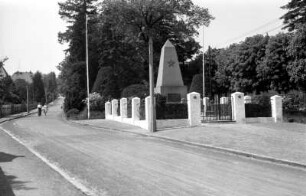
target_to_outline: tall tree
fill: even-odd
[[[73,83],[69,77],[72,76],[79,81],[75,82],[82,84],[83,82],[83,78],[86,78],[86,70],[82,72],[78,72],[79,70],[79,66],[82,65],[86,68],[85,59],[86,50],[85,49],[85,14],[88,18],[88,39],[89,61],[89,80],[90,88],[92,87],[97,73],[99,68],[98,59],[98,55],[97,46],[93,39],[93,35],[96,29],[95,25],[97,22],[97,12],[95,4],[96,0],[66,0],[66,1],[59,3],[59,13],[62,19],[66,21],[69,24],[66,31],[58,33],[58,38],[60,43],[68,43],[68,47],[66,51],[66,57],[62,63],[58,67],[61,72],[61,78],[64,83],[67,82],[62,89],[64,91],[65,99],[74,99],[72,100],[64,100],[70,108],[65,109],[70,109],[74,107],[73,103],[78,103],[74,106],[79,109],[82,104],[81,102],[84,97],[82,97],[86,87],[82,85],[78,88],[71,86]],[[77,99],[76,99],[69,95],[78,93],[80,90],[82,96],[77,96]],[[74,64],[78,66],[77,69],[73,69]],[[77,90],[73,93],[72,90]],[[67,75],[68,72],[71,75]],[[80,101],[80,103],[76,102]]]
[[[286,28],[290,31],[294,31],[295,30],[301,25],[305,24],[306,22],[306,0],[291,0],[290,2],[283,6],[281,7],[284,9],[288,10],[286,14],[285,14],[280,18],[284,20],[283,23],[285,24],[284,28]]]
[[[50,73],[43,76],[43,80],[45,89],[46,98],[48,102],[52,101],[56,98],[57,90],[57,85],[56,76],[54,72],[50,72]]]
[[[231,89],[235,91],[250,92],[259,92],[263,90],[263,86],[258,79],[256,69],[258,65],[262,62],[265,55],[265,48],[269,39],[269,36],[258,35],[254,35],[256,36],[246,38],[245,41],[240,44],[237,51],[236,61],[237,62],[233,63],[232,70],[233,71],[232,76],[231,85]]]
[[[257,65],[257,72],[258,80],[265,86],[262,90],[274,90],[280,93],[283,92],[287,92],[293,88],[287,69],[287,65],[289,64],[290,60],[289,54],[287,52],[289,44],[290,38],[290,34],[280,33],[270,38],[266,47],[265,55],[264,59],[261,64]]]
[[[306,25],[304,25],[299,27],[295,33],[294,33],[289,45],[289,51],[288,49],[289,54],[292,59],[289,64],[287,69],[289,73],[291,81],[292,81],[297,84],[297,87],[301,90],[306,91]]]
[[[149,39],[149,36],[153,38],[155,51],[154,62],[158,62],[160,50],[167,39],[170,39],[176,46],[180,62],[183,62],[190,58],[199,50],[200,46],[192,37],[198,34],[197,29],[200,25],[208,25],[212,18],[207,9],[199,7],[193,4],[191,0],[162,0],[158,1],[148,0],[135,0],[131,1],[125,0],[120,1],[108,0],[103,1],[101,18],[104,18],[110,25],[112,34],[124,36],[123,43],[132,43],[137,50],[134,56],[139,55],[143,65],[147,67],[147,60],[148,52],[147,47]]]
[[[34,96],[34,100],[37,102],[42,102],[40,103],[44,104],[46,100],[45,99],[45,92],[44,85],[42,77],[42,74],[40,72],[36,72],[33,76],[33,84]]]

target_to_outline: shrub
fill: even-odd
[[[125,98],[131,97],[135,97],[144,98],[149,95],[149,87],[145,85],[141,84],[134,84],[132,85],[131,85],[127,87],[122,91],[121,96],[122,97],[127,97]]]
[[[68,118],[72,118],[78,115],[80,111],[78,109],[74,108],[72,109],[70,109],[66,114],[66,115]]]
[[[92,89],[93,92],[96,92],[101,94],[105,97],[109,99],[115,98],[119,98],[120,94],[120,91],[118,85],[118,79],[114,74],[113,68],[111,67],[101,67],[98,73]]]
[[[90,109],[93,111],[104,111],[104,106],[105,106],[104,104],[106,100],[105,99],[105,98],[98,93],[94,92],[94,93],[89,94],[90,105]],[[86,99],[82,101],[87,105],[88,100],[86,97]]]
[[[192,81],[189,91],[190,92],[195,92],[200,93],[201,96],[203,93],[203,78],[202,74],[197,74],[193,77]]]

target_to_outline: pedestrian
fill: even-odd
[[[48,109],[47,105],[45,104],[42,109],[45,115],[46,116]]]
[[[40,102],[39,102],[37,106],[38,112],[38,116],[41,116],[42,108],[42,106]]]

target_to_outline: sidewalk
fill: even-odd
[[[203,124],[202,126],[190,128],[185,128],[169,129],[153,133],[149,133],[145,130],[134,126],[108,120],[83,120],[81,121],[72,121],[75,123],[90,126],[97,128],[105,128],[111,130],[124,131],[156,137],[169,140],[181,142],[204,147],[225,152],[231,153],[263,160],[300,167],[306,168],[306,125],[294,123],[262,123],[242,124],[228,123],[224,124],[220,123],[216,124]]]
[[[19,118],[24,117],[33,113],[33,112],[30,111],[29,113],[25,112],[12,115],[6,116],[2,118],[0,118],[0,124],[5,122],[8,121]]]
[[[7,178],[1,168],[0,166],[0,195],[10,196],[14,196],[14,194],[11,187],[10,183],[9,183]],[[7,116],[6,117],[0,118],[0,124],[4,123],[4,122],[19,118],[26,116],[32,113],[23,112],[23,113],[16,114]],[[6,154],[0,152],[0,163],[7,159],[7,155],[4,155]]]

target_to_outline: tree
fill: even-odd
[[[86,96],[86,81],[83,79],[86,78],[85,49],[85,15],[88,15],[88,23],[89,69],[89,79],[90,89],[93,85],[99,68],[97,45],[93,40],[94,33],[96,29],[95,25],[97,22],[97,11],[95,6],[93,5],[97,0],[67,0],[64,2],[59,3],[59,13],[62,19],[69,23],[67,30],[58,34],[59,43],[68,43],[68,47],[66,51],[66,57],[58,67],[61,72],[60,76],[62,83],[61,89],[65,96],[65,109],[77,108],[77,109],[81,110],[83,105],[82,101]],[[78,80],[73,82],[72,78]],[[84,69],[79,66],[84,66]],[[73,86],[77,84],[78,86]]]
[[[129,1],[125,0],[119,1],[107,0],[103,2],[101,18],[103,18],[111,27],[111,31],[113,35],[119,35],[125,38],[121,40],[125,43],[132,43],[137,50],[134,56],[138,55],[144,65],[147,66],[148,60],[148,47],[149,37],[153,38],[155,48],[154,55],[154,62],[158,62],[160,50],[167,39],[170,39],[176,46],[178,53],[179,61],[183,62],[188,59],[189,59],[199,50],[200,46],[192,37],[198,34],[197,29],[200,25],[208,25],[212,17],[205,8],[201,8],[195,5],[189,0],[162,0],[158,1],[148,0],[137,0]]]
[[[228,47],[229,48],[221,49],[219,51],[217,56],[216,54],[216,59],[217,69],[215,75],[215,80],[217,84],[217,89],[218,87],[219,91],[224,93],[229,92],[233,92],[231,85],[233,78],[233,73],[232,69],[236,62],[236,58],[238,51],[239,45],[237,44],[233,44]]]
[[[283,23],[285,24],[284,28],[288,29],[289,31],[293,31],[299,28],[299,26],[305,24],[306,22],[306,0],[291,0],[290,2],[280,8],[288,10],[286,14],[285,14],[280,18],[284,20]]]
[[[280,93],[282,92],[286,92],[290,91],[293,87],[292,83],[290,82],[290,78],[287,70],[287,66],[290,61],[289,53],[288,55],[287,51],[289,44],[290,38],[290,34],[280,33],[270,38],[266,47],[265,55],[264,59],[261,64],[257,65],[257,74],[258,78],[262,84],[267,85],[262,89],[269,90],[274,90]]]
[[[19,97],[22,102],[26,102],[27,100],[27,88],[30,89],[30,84],[25,81],[26,80],[21,79],[17,79],[14,83],[15,83],[16,93]],[[28,94],[30,95],[30,93]],[[30,96],[28,97],[30,98]]]
[[[246,38],[245,41],[240,44],[239,45],[236,51],[237,53],[234,59],[234,63],[230,66],[232,72],[231,85],[231,90],[235,91],[250,92],[260,92],[266,89],[263,89],[263,84],[258,80],[257,75],[256,69],[258,65],[262,62],[265,55],[265,48],[269,39],[269,36],[255,35],[256,36]]]
[[[42,74],[40,72],[36,72],[33,76],[33,84],[34,96],[34,100],[37,102],[42,102],[40,103],[44,104],[46,100],[45,99],[45,92],[44,85],[42,77]]]
[[[299,27],[295,33],[294,33],[289,45],[289,49],[288,52],[290,56],[292,59],[292,61],[290,61],[287,69],[289,73],[291,81],[297,84],[297,87],[301,90],[306,91],[306,25],[304,25]]]
[[[64,109],[66,112],[74,108],[80,110],[82,110],[84,106],[83,100],[87,97],[86,94],[86,69],[85,62],[80,62],[72,63],[68,61],[64,61],[61,66],[66,68],[61,71],[59,78],[62,82],[61,91],[64,92],[65,99],[64,104]]]
[[[203,98],[203,75],[201,74],[198,74],[194,75],[189,91],[191,94],[191,92],[195,92],[199,93]]]
[[[46,97],[48,102],[49,102],[53,101],[56,97],[57,91],[57,85],[56,76],[54,72],[50,72],[49,74],[43,76],[43,80],[44,84]]]
[[[114,75],[114,71],[112,67],[104,67],[99,70],[96,81],[95,80],[94,86],[92,91],[100,94],[105,98],[109,100],[115,98],[117,98],[116,99],[120,97],[120,92],[118,88],[118,85],[116,76]]]

